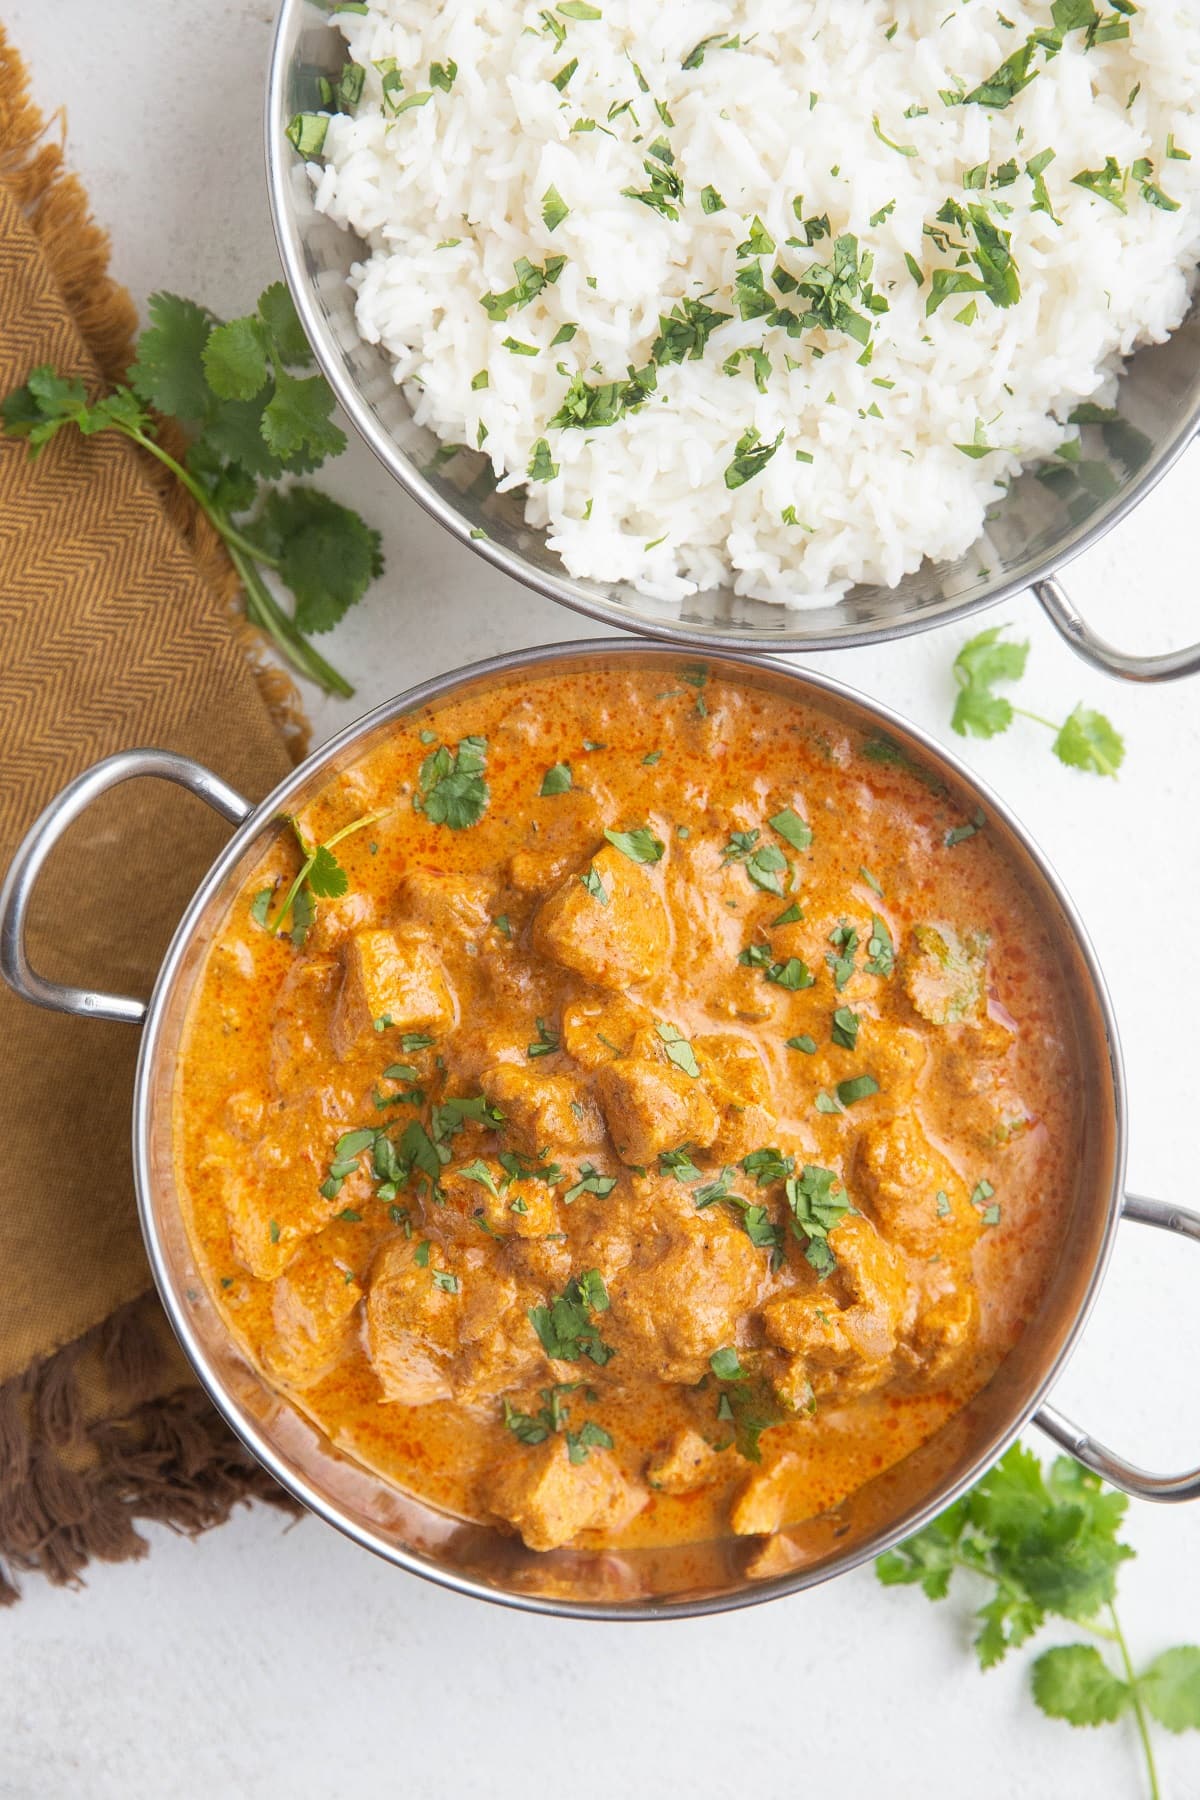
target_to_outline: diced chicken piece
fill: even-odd
[[[587,1084],[572,1075],[545,1075],[535,1066],[504,1063],[483,1072],[480,1084],[485,1097],[505,1114],[504,1145],[532,1157],[547,1149],[553,1158],[599,1149],[604,1143],[604,1123]]]
[[[859,1061],[867,1067],[878,1082],[884,1101],[898,1109],[911,1104],[929,1054],[927,1043],[921,1032],[883,1020],[865,1018],[859,1040],[860,1054]]]
[[[404,877],[397,892],[397,909],[403,920],[426,927],[438,943],[449,934],[459,939],[475,939],[490,926],[491,890],[482,877],[468,878],[424,869],[410,869]]]
[[[962,1280],[954,1287],[949,1289],[930,1305],[919,1311],[912,1337],[912,1348],[920,1362],[926,1379],[932,1382],[943,1378],[974,1344],[978,1323],[978,1303],[973,1282]]]
[[[600,986],[618,990],[651,982],[667,963],[670,947],[669,920],[653,876],[614,847],[607,846],[544,901],[533,921],[533,944],[539,953]]]
[[[684,1495],[711,1485],[722,1477],[725,1465],[720,1454],[693,1428],[685,1426],[651,1456],[646,1469],[646,1478],[652,1489],[674,1496]]]
[[[509,861],[508,874],[511,885],[521,895],[540,896],[559,884],[568,873],[578,862],[578,847],[562,844],[555,848],[522,849],[514,852]]]
[[[466,1218],[477,1218],[493,1235],[537,1238],[558,1230],[559,1220],[555,1189],[544,1182],[532,1178],[510,1181],[507,1173],[498,1162],[487,1160],[449,1169],[442,1176],[441,1185],[447,1204]],[[491,1185],[480,1178],[485,1170]],[[473,1170],[472,1177],[464,1174],[464,1167]]]
[[[224,1107],[224,1120],[231,1133],[240,1141],[248,1143],[261,1137],[266,1099],[262,1093],[253,1089],[240,1089],[228,1095]]]
[[[561,1025],[561,1045],[569,1056],[583,1067],[592,1070],[603,1066],[620,1056],[630,1055],[637,1034],[653,1028],[653,1016],[644,1009],[636,1007],[619,998],[592,995],[567,1006],[563,1011]]]
[[[548,1551],[569,1543],[585,1530],[600,1530],[610,1535],[623,1527],[645,1504],[647,1493],[626,1480],[609,1452],[591,1449],[584,1462],[571,1464],[564,1439],[558,1434],[509,1458],[485,1484],[481,1495],[486,1508],[515,1527],[530,1550]]]
[[[927,1257],[937,1252],[958,1255],[968,1252],[982,1231],[978,1209],[971,1205],[966,1186],[946,1157],[931,1144],[916,1117],[909,1112],[863,1131],[855,1153],[855,1191],[868,1206],[886,1237],[912,1254]]]
[[[916,1013],[937,1026],[953,1025],[981,1016],[985,1005],[988,938],[987,932],[959,933],[951,924],[942,922],[916,925],[912,932],[912,944],[902,960],[902,984]]]
[[[904,1262],[864,1216],[847,1214],[829,1234],[829,1245],[838,1259],[838,1277],[851,1302],[843,1309],[839,1321],[854,1351],[866,1361],[889,1357],[912,1308]]]
[[[354,933],[344,948],[344,973],[332,1020],[331,1035],[337,1055],[344,1059],[363,1046],[377,1043],[375,1022],[384,1018],[401,1031],[426,1031],[436,1034],[452,1026],[457,1008],[440,960],[428,936],[417,930],[372,930]]]
[[[267,1338],[264,1359],[272,1375],[297,1387],[307,1387],[329,1370],[347,1342],[349,1322],[364,1292],[351,1271],[316,1243],[308,1243],[293,1258],[284,1274],[274,1284],[272,1299],[273,1336]]]
[[[596,1072],[595,1087],[613,1143],[624,1162],[636,1166],[649,1167],[660,1152],[689,1143],[703,1149],[713,1142],[719,1129],[719,1115],[700,1081],[672,1064],[631,1057],[615,1061]]]
[[[280,1274],[307,1238],[321,1230],[340,1208],[353,1201],[355,1176],[349,1179],[340,1198],[331,1200],[319,1191],[325,1171],[313,1149],[310,1133],[297,1144],[269,1140],[229,1163],[224,1179],[224,1199],[233,1252],[238,1261],[259,1279],[271,1280]]]
[[[829,1242],[838,1266],[830,1280],[816,1289],[793,1291],[772,1299],[763,1309],[762,1322],[768,1341],[787,1354],[785,1359],[771,1374],[772,1385],[782,1401],[798,1412],[805,1408],[807,1382],[816,1397],[835,1392],[840,1398],[868,1392],[889,1376],[900,1332],[911,1316],[912,1306],[904,1264],[865,1219],[850,1213],[830,1232]]]
[[[639,1366],[661,1381],[692,1384],[708,1372],[710,1356],[717,1348],[737,1342],[739,1324],[755,1304],[768,1273],[766,1257],[719,1207],[675,1219],[663,1229],[648,1228],[635,1244],[632,1259],[607,1281],[611,1304],[603,1335],[632,1366]]]
[[[497,1393],[534,1381],[545,1369],[544,1356],[528,1317],[528,1306],[533,1294],[519,1292],[517,1284],[510,1276],[497,1270],[486,1248],[471,1247],[457,1261],[463,1298],[460,1350],[452,1374],[454,1397],[466,1406],[493,1403]]]
[[[731,1507],[730,1524],[734,1533],[740,1536],[773,1534],[788,1523],[794,1500],[795,1481],[801,1467],[801,1459],[792,1452],[786,1452],[752,1472],[735,1498]]]
[[[723,1163],[737,1161],[747,1154],[770,1143],[778,1119],[771,1109],[772,1095],[768,1073],[758,1050],[747,1040],[734,1034],[713,1034],[696,1038],[694,1045],[707,1092],[717,1109],[720,1123],[719,1131],[711,1146],[712,1155]]]
[[[372,927],[378,923],[379,906],[375,899],[358,888],[352,889],[340,898],[323,900],[317,910],[316,917],[306,939],[306,947],[313,952],[336,952],[351,933]]]
[[[894,964],[895,942],[886,920],[879,918],[888,936],[877,936],[874,921],[880,915],[866,913],[857,902],[847,897],[845,908],[808,913],[803,923],[785,927],[771,936],[779,955],[787,945],[787,954],[800,956],[819,982],[832,983],[838,996],[836,1004],[854,1005],[856,1001],[871,1000],[884,990],[890,977],[882,972]]]
[[[279,1093],[290,1095],[312,1083],[315,1073],[331,1062],[328,1027],[329,1015],[340,980],[340,966],[335,956],[304,956],[293,963],[279,989],[271,1017],[270,1032],[270,1067],[272,1079]]]
[[[419,1242],[399,1237],[385,1244],[375,1259],[370,1278],[366,1307],[368,1355],[383,1388],[384,1399],[417,1406],[453,1397],[453,1365],[461,1341],[464,1300],[461,1280],[454,1292],[434,1282],[433,1255],[424,1267],[417,1260]]]
[[[976,1033],[971,1033],[966,1044],[955,1048],[940,1061],[940,1080],[928,1103],[933,1127],[955,1136],[969,1135],[980,1150],[999,1149],[1036,1123],[1020,1093],[1016,1090],[1001,1062],[976,1053]]]

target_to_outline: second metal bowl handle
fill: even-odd
[[[1134,682],[1153,683],[1176,679],[1200,672],[1200,644],[1156,655],[1134,655],[1123,652],[1092,632],[1057,579],[1052,577],[1033,584],[1033,591],[1053,624],[1070,647],[1085,660],[1109,675]]]
[[[38,876],[51,849],[75,818],[106,790],[135,777],[150,776],[174,782],[201,798],[230,823],[240,825],[253,809],[252,804],[201,764],[179,755],[153,748],[119,752],[91,766],[62,790],[40,815],[18,847],[0,892],[0,975],[20,997],[39,1007],[100,1019],[141,1024],[148,1008],[142,1000],[55,984],[38,975],[29,962],[25,946],[25,920]]]
[[[1200,1498],[1200,1466],[1170,1477],[1151,1474],[1117,1456],[1052,1408],[1044,1405],[1034,1416],[1034,1422],[1059,1445],[1105,1481],[1136,1498],[1160,1501],[1180,1501]],[[1200,1214],[1150,1199],[1127,1195],[1124,1200],[1122,1217],[1179,1234],[1200,1243]]]

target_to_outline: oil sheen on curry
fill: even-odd
[[[550,672],[414,713],[280,832],[226,918],[194,997],[177,1084],[176,1139],[190,1229],[214,1300],[247,1356],[345,1453],[446,1512],[518,1534],[531,1549],[673,1547],[743,1536],[766,1573],[773,1533],[826,1510],[926,1440],[989,1379],[1038,1305],[1066,1229],[1081,1141],[1072,1006],[1046,930],[988,830],[895,749],[781,693],[668,660],[652,668]]]

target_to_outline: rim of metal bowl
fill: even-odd
[[[896,1524],[863,1543],[836,1570],[803,1568],[717,1596],[661,1601],[600,1602],[564,1599],[493,1587],[404,1547],[345,1515],[280,1456],[226,1388],[195,1331],[174,1279],[155,1216],[149,1148],[153,1112],[150,1081],[168,997],[199,920],[254,836],[269,826],[297,790],[374,729],[450,693],[459,685],[594,657],[606,661],[670,655],[664,646],[619,639],[588,639],[538,646],[485,659],[416,685],[376,707],[324,744],[254,808],[213,865],[183,914],[161,966],[148,1007],[136,1073],[133,1113],[133,1156],[139,1217],[154,1278],[167,1315],[203,1387],[232,1430],[277,1481],[307,1508],[344,1535],[397,1567],[464,1595],[525,1611],[575,1619],[642,1621],[703,1616],[740,1609],[804,1590],[860,1565],[923,1527],[969,1488],[1028,1424],[1063,1371],[1087,1323],[1109,1264],[1121,1215],[1127,1147],[1126,1078],[1112,1003],[1094,947],[1068,891],[1038,843],[993,790],[932,736],[843,681],[769,657],[725,652],[720,660],[753,678],[767,670],[781,674],[796,686],[798,700],[845,700],[966,784],[989,815],[1001,820],[1033,862],[1062,913],[1063,928],[1073,936],[1091,984],[1111,1074],[1113,1106],[1113,1171],[1103,1236],[1082,1301],[1053,1360],[1015,1418],[983,1444],[968,1473]]]
[[[319,366],[360,437],[402,488],[465,547],[523,586],[593,621],[628,633],[692,648],[760,655],[856,648],[896,640],[958,621],[1005,602],[1054,575],[1100,540],[1138,505],[1189,445],[1196,431],[1196,417],[1183,419],[1120,498],[1101,510],[1056,553],[990,589],[939,609],[931,616],[918,613],[843,631],[782,631],[768,635],[713,629],[697,630],[659,618],[633,615],[616,603],[576,592],[565,569],[561,578],[539,569],[490,538],[472,538],[470,525],[399,450],[393,438],[380,425],[349,375],[323,313],[313,296],[286,178],[294,154],[282,131],[287,65],[284,53],[293,15],[306,0],[280,0],[272,38],[264,112],[264,137],[268,195],[274,233],[289,289]]]

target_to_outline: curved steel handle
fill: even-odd
[[[30,965],[25,948],[25,921],[37,879],[50,850],[69,826],[101,793],[134,777],[149,776],[174,782],[201,798],[231,824],[241,824],[253,809],[252,804],[205,767],[183,756],[156,749],[122,751],[99,762],[74,779],[42,812],[18,847],[0,892],[0,975],[21,998],[45,1009],[140,1025],[148,1008],[141,1000],[55,984],[38,975]]]
[[[1180,1501],[1200,1498],[1200,1467],[1172,1476],[1158,1476],[1143,1470],[1114,1454],[1052,1408],[1044,1405],[1034,1416],[1034,1422],[1065,1450],[1107,1482],[1134,1497],[1158,1501]],[[1138,1223],[1177,1233],[1200,1244],[1200,1214],[1149,1199],[1128,1195],[1124,1199],[1122,1216]]]
[[[1154,683],[1172,680],[1200,672],[1200,644],[1156,655],[1133,655],[1121,651],[1092,632],[1057,579],[1052,577],[1033,584],[1033,591],[1052,623],[1071,648],[1086,661],[1109,675],[1134,682]]]

